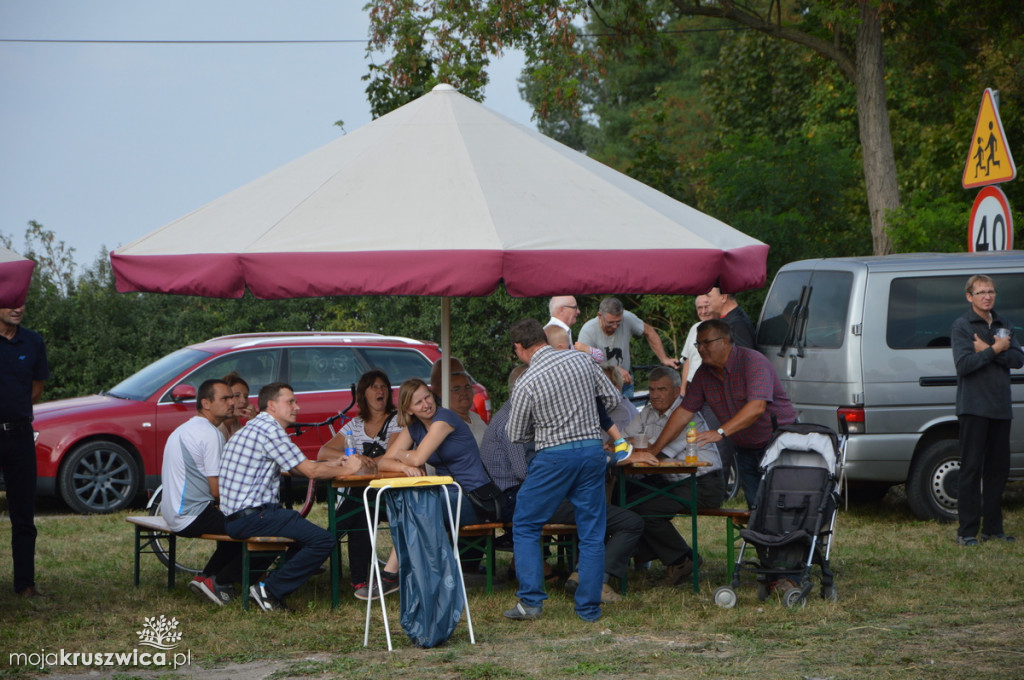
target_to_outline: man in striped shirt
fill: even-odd
[[[322,565],[336,545],[336,539],[330,532],[305,519],[296,511],[283,508],[278,501],[281,471],[289,471],[308,478],[325,479],[377,471],[373,460],[357,454],[322,463],[309,460],[284,430],[296,422],[299,406],[291,386],[284,383],[271,383],[261,388],[258,398],[260,413],[231,438],[223,450],[220,469],[221,508],[226,517],[226,531],[232,538],[242,539],[254,536],[283,536],[294,540],[283,566],[250,588],[250,597],[265,611],[289,609],[282,599],[301,586]]]
[[[540,537],[541,530],[564,497],[568,498],[575,510],[580,556],[578,567],[579,585],[575,595],[575,611],[583,620],[593,621],[599,618],[604,568],[604,540],[606,525],[606,507],[604,485],[606,455],[602,446],[596,400],[600,398],[609,412],[617,405],[620,395],[588,355],[575,351],[558,351],[549,346],[543,328],[535,319],[523,319],[512,326],[511,337],[517,358],[530,366],[517,383],[510,399],[511,405],[506,431],[512,442],[534,441],[537,451],[518,494],[513,523],[516,569],[519,582],[518,604],[503,614],[509,619],[528,620],[539,618],[545,594]]]

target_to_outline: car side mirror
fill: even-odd
[[[195,400],[197,395],[195,386],[185,383],[181,383],[172,388],[171,395],[171,399],[173,402],[178,403],[189,400]]]

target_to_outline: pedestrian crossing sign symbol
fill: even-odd
[[[1016,170],[998,112],[992,90],[986,89],[983,96],[981,105],[971,142],[969,154],[962,181],[963,188],[968,189],[1011,181],[1016,177]]]

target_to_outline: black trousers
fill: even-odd
[[[4,476],[8,508],[12,524],[11,549],[13,560],[13,591],[18,592],[35,585],[35,572],[34,559],[37,530],[34,523],[34,511],[37,481],[37,468],[33,429],[30,422],[10,430],[0,430],[0,468]]]
[[[976,537],[981,529],[986,534],[993,535],[1003,533],[1003,521],[1001,503],[1010,468],[1010,438],[1011,420],[1000,420],[968,415],[958,416],[961,457],[958,495],[959,537]]]
[[[242,545],[239,543],[218,541],[215,551],[203,569],[203,575],[214,577],[218,584],[226,585],[241,581]],[[223,513],[211,503],[205,507],[201,514],[182,531],[177,532],[180,536],[191,537],[198,537],[204,534],[227,534]]]

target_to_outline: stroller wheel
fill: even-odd
[[[822,586],[821,591],[821,597],[827,601],[832,602],[838,602],[838,597],[836,588],[834,584],[831,584],[826,586]]]
[[[715,604],[723,608],[734,608],[737,602],[737,596],[735,590],[730,586],[721,586],[715,590],[713,597]]]
[[[794,588],[788,589],[783,596],[783,602],[786,607],[790,608],[798,606],[805,607],[807,603],[806,598],[801,588]]]

